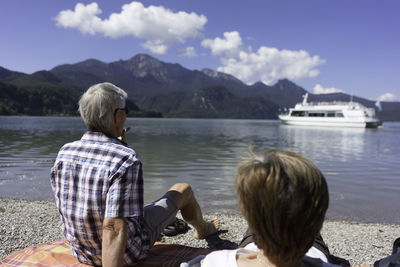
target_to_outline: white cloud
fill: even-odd
[[[259,47],[257,51],[253,52],[251,47],[245,48],[242,43],[242,39],[237,31],[224,33],[224,39],[216,38],[214,40],[208,39],[203,40],[202,46],[211,49],[213,55],[220,56],[222,65],[216,70],[230,74],[249,84],[253,83],[260,80],[264,83],[268,85],[272,84],[279,79],[286,78],[293,80],[304,78],[312,78],[319,75],[319,71],[316,67],[326,62],[318,56],[311,56],[306,50],[279,50],[275,48],[264,46]]]
[[[126,36],[131,36],[145,40],[143,46],[156,54],[164,54],[171,44],[184,42],[189,38],[195,38],[201,36],[201,32],[207,22],[207,18],[203,15],[199,15],[193,12],[189,13],[183,11],[175,12],[161,6],[152,6],[144,7],[142,3],[138,2],[133,2],[123,5],[120,13],[113,13],[106,19],[102,19],[98,16],[103,12],[96,2],[86,5],[79,3],[75,6],[75,10],[62,10],[55,18],[58,26],[68,28],[74,28],[85,34],[101,34],[110,38],[118,38]]]
[[[202,46],[206,48],[210,48],[211,50],[213,55],[232,56],[236,55],[239,51],[242,45],[242,40],[239,33],[236,31],[232,31],[234,32],[225,32],[224,35],[224,39],[222,39],[218,37],[214,39],[206,39],[201,42]]]
[[[141,45],[145,48],[149,50],[153,53],[155,54],[162,55],[166,53],[169,47],[160,40],[150,40]]]
[[[197,55],[197,54],[194,47],[190,46],[191,47],[187,47],[182,49],[178,51],[178,56],[181,57],[186,57],[190,58],[198,56]]]
[[[393,95],[395,94],[390,93],[386,93],[378,97],[378,101],[386,101],[390,102],[393,101],[397,101],[397,96]]]
[[[324,88],[322,85],[318,84],[316,84],[313,89],[314,93],[317,94],[322,94],[339,93],[344,93],[344,91],[340,89],[332,87],[328,88]]]

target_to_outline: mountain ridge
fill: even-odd
[[[270,87],[259,81],[249,86],[232,75],[205,68],[201,70],[190,70],[177,63],[167,63],[145,54],[138,54],[126,60],[120,60],[107,63],[92,58],[73,64],[61,64],[48,71],[40,71],[30,74],[12,71],[0,67],[0,91],[6,84],[9,91],[11,85],[29,94],[35,91],[40,91],[42,95],[48,90],[56,94],[67,92],[73,97],[67,101],[77,101],[80,94],[93,84],[106,81],[111,82],[127,91],[131,106],[137,105],[137,112],[145,113],[150,110],[156,114],[168,117],[195,117],[276,119],[279,112],[282,108],[289,108],[300,102],[307,90],[287,79],[281,79]],[[318,95],[309,93],[309,101],[342,101],[351,97],[346,94],[334,94]],[[382,102],[383,111],[387,105],[394,112],[400,113],[400,102]],[[353,99],[369,107],[374,107],[375,102],[370,100],[355,96]],[[382,111],[377,115],[383,115],[381,119],[400,120],[400,115],[395,115]],[[77,105],[70,102],[69,106]],[[71,115],[77,115],[75,111]]]

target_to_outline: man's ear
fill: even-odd
[[[116,112],[114,112],[113,117],[113,121],[116,126],[118,118],[117,116],[119,116],[118,112],[119,114],[119,110],[116,110]]]
[[[113,115],[113,124],[112,126],[114,130],[116,127],[117,124],[118,126],[118,121],[119,117],[118,119],[119,114],[118,113],[119,111],[117,110]]]

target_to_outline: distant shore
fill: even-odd
[[[4,258],[12,252],[31,246],[54,240],[63,238],[58,212],[54,202],[17,200],[0,198],[0,260]],[[352,265],[372,265],[378,259],[385,257],[391,253],[392,244],[396,237],[400,237],[400,225],[386,224],[370,224],[354,222],[338,221],[327,220],[324,224],[322,235],[332,254],[349,260]],[[238,214],[231,214],[209,213],[204,216],[210,218],[218,217],[222,223],[219,239],[227,248],[235,246],[241,239],[247,227],[245,220]],[[197,247],[208,247],[206,240],[195,240],[192,238],[193,234],[193,228],[185,234],[179,235],[175,237],[163,237],[162,242],[180,244]]]

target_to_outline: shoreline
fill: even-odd
[[[0,261],[12,252],[36,245],[63,238],[58,211],[54,202],[42,201],[34,201],[0,198],[0,251]],[[375,261],[391,254],[392,246],[395,239],[400,236],[400,225],[396,224],[376,223],[366,223],[350,221],[325,220],[321,233],[332,254],[349,260],[352,265],[368,265],[372,266]],[[209,219],[217,217],[221,220],[221,231],[215,241],[216,248],[221,245],[226,248],[234,248],[241,239],[247,227],[246,223],[240,214],[226,213],[205,213],[204,218]],[[186,245],[196,247],[213,247],[213,242],[193,239],[194,231],[192,227],[187,233],[172,237],[163,237],[161,242]]]

